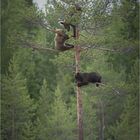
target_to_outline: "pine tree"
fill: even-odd
[[[84,126],[83,124],[84,128],[84,139],[87,140],[91,139],[96,140],[97,138],[97,124],[98,126],[97,120],[95,104],[97,101],[95,100],[95,96],[93,97],[89,96],[91,95],[85,94],[83,96],[83,118]]]
[[[39,140],[48,140],[49,138],[49,137],[50,129],[49,131],[50,126],[49,122],[49,118],[51,114],[51,106],[53,98],[53,96],[51,92],[50,92],[48,88],[47,81],[44,79],[42,87],[40,91],[40,98],[38,102],[37,118],[37,128],[36,139]]]
[[[116,139],[123,140],[138,140],[139,138],[139,127],[138,120],[139,122],[138,113],[138,97],[137,97],[134,95],[130,96],[128,96],[127,102],[124,109],[123,113],[122,113],[120,121],[118,122],[116,127],[113,128],[115,128],[114,135]]]
[[[33,107],[32,109],[33,102],[30,98],[29,94],[26,87],[26,81],[22,76],[17,70],[17,66],[15,63],[14,57],[9,67],[9,74],[2,79],[2,94],[1,98],[2,102],[2,115],[1,113],[2,121],[2,140],[28,140],[32,140],[32,133],[30,128],[28,128],[28,130],[25,129],[30,126],[31,126],[31,122]],[[30,125],[29,124],[30,121]]]
[[[75,130],[76,130],[75,127],[75,122],[72,118],[71,112],[69,107],[68,109],[65,103],[62,99],[61,90],[60,92],[59,86],[58,86],[55,92],[55,98],[54,103],[52,107],[52,117],[51,115],[50,120],[51,128],[50,126],[51,131],[50,135],[51,139],[50,140],[52,139],[57,140],[72,140],[76,139]]]

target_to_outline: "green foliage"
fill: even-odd
[[[2,20],[1,27],[2,27],[1,30],[2,35],[1,39],[1,43],[2,49],[1,48],[2,54],[2,64],[3,70],[2,68],[2,73],[5,73],[7,71],[8,67],[8,64],[11,57],[12,59],[13,53],[18,45],[19,37],[18,39],[19,33],[21,36],[25,36],[23,35],[27,34],[27,28],[25,28],[25,22],[24,16],[26,12],[29,7],[27,8],[28,5],[27,4],[24,0],[15,0],[11,2],[12,1],[7,0],[3,0],[2,3],[2,11],[1,22]]]
[[[130,140],[132,139],[137,140],[139,135],[137,134],[139,134],[138,115],[138,97],[133,95],[131,96],[129,96],[127,101],[125,107],[123,114],[122,114],[120,123],[117,124],[116,135],[115,134],[116,138],[116,139],[120,139],[121,140],[126,139]]]
[[[85,94],[81,93],[83,94],[82,99],[83,97],[83,119],[84,125],[83,123],[84,133],[84,139],[87,140],[91,139],[96,140],[97,138],[97,132],[98,134],[97,127],[98,123],[97,123],[96,108],[95,110],[94,106],[97,102],[96,97],[94,96],[88,95],[88,93],[83,93]]]
[[[126,0],[122,0],[122,4],[120,8],[120,10],[121,18],[125,25],[124,30],[123,28],[122,32],[125,38],[130,39],[138,39],[139,34],[138,31],[138,25],[139,27],[138,23],[139,7],[139,2],[137,1]]]
[[[52,88],[51,85],[54,86],[55,84],[55,80],[54,82],[53,79],[55,76],[55,72],[56,72],[53,66],[49,60],[52,56],[53,57],[49,52],[43,53],[41,55],[41,53],[37,51],[33,51],[30,49],[19,49],[15,54],[16,60],[15,60],[18,66],[18,70],[26,77],[27,81],[27,86],[30,94],[32,98],[38,99],[39,91],[42,85],[42,82],[44,78],[46,78],[50,81],[53,81],[52,83],[48,83],[50,88]],[[52,74],[52,76],[50,76],[50,71]],[[47,53],[48,55],[45,54]],[[22,56],[24,57],[21,57]]]
[[[139,53],[138,40],[138,30],[136,32],[136,28],[138,29],[138,11],[139,3],[136,1],[122,0],[121,3],[121,5],[118,5],[116,9],[115,7],[112,13],[112,21],[110,25],[105,29],[105,35],[106,33],[105,42],[106,46],[118,50],[122,53],[110,54],[108,61],[114,64],[113,65],[113,66],[116,71],[120,71],[122,68],[126,70],[124,71],[129,74],[130,72],[131,74],[131,69],[134,65],[135,61],[138,57]],[[137,23],[135,22],[136,20],[137,22]],[[126,78],[128,78],[127,75]],[[130,20],[131,18],[131,22]]]
[[[75,122],[73,119],[73,112],[70,110],[74,107],[71,106],[67,107],[66,103],[63,101],[61,92],[59,87],[58,86],[55,92],[55,95],[48,89],[46,80],[44,80],[43,83],[43,85],[40,91],[40,98],[38,102],[38,109],[37,114],[38,118],[37,119],[37,124],[36,139],[39,140],[44,140],[49,139],[47,140],[56,139],[74,139],[75,135],[74,134],[74,130],[76,129]]]
[[[37,124],[36,139],[39,140],[46,140],[46,138],[49,139],[49,135],[50,131],[49,130],[50,126],[51,126],[49,122],[49,118],[52,113],[51,114],[52,110],[51,112],[52,107],[53,95],[49,90],[47,86],[48,86],[46,80],[44,80],[43,83],[42,87],[40,91],[40,98],[38,102],[37,117]]]
[[[66,19],[69,13],[73,13],[74,9],[71,7],[74,3],[79,2],[82,8],[82,13],[76,13],[72,20],[77,23],[80,19],[79,27],[80,31],[80,38],[76,40],[71,38],[68,42],[75,45],[79,45],[83,48],[92,47],[88,49],[81,49],[80,72],[98,72],[102,77],[102,84],[97,88],[95,84],[91,84],[81,87],[83,103],[83,114],[84,140],[92,139],[123,140],[134,140],[138,139],[138,94],[139,88],[138,84],[139,80],[139,65],[138,14],[139,2],[130,0],[113,1],[103,0],[67,0],[53,1],[47,0],[47,2],[45,14],[40,11],[33,5],[32,0],[16,0],[10,1],[6,0],[2,2],[2,63],[2,94],[1,98],[2,108],[1,118],[2,125],[1,130],[2,140],[73,140],[77,139],[77,124],[76,101],[76,85],[74,76],[75,72],[75,53],[74,49],[70,51],[55,53],[48,50],[44,51],[40,49],[36,50],[27,47],[35,46],[47,48],[54,48],[54,33],[50,32],[41,26],[39,22],[45,22],[50,28],[63,28],[57,23],[61,19]],[[69,35],[72,35],[72,30],[70,30]]]
[[[61,139],[59,140],[63,139],[67,139],[72,140],[70,139],[75,139],[75,135],[74,132],[76,128],[76,125],[72,118],[72,114],[73,114],[70,109],[69,107],[68,109],[65,103],[62,99],[61,90],[60,92],[59,86],[58,86],[55,93],[56,97],[55,102],[54,100],[53,115],[51,120],[53,120],[52,122],[52,126],[55,128],[53,132],[54,138],[54,140],[56,136],[58,140]]]
[[[1,95],[2,101],[2,139],[9,139],[13,140],[24,139],[31,139],[33,138],[32,133],[31,124],[29,121],[32,119],[33,115],[33,111],[34,107],[32,98],[31,100],[26,86],[26,82],[25,80],[22,76],[17,70],[17,66],[15,63],[15,58],[14,58],[9,67],[9,75],[3,78],[2,89],[2,97]],[[26,129],[27,127],[28,124],[28,129]]]

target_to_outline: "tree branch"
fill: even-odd
[[[120,50],[117,50],[105,48],[101,47],[94,46],[91,46],[87,47],[83,47],[82,50],[92,49],[96,49],[104,51],[108,51],[115,52],[120,52]]]
[[[22,42],[24,43],[20,46],[23,46],[25,48],[32,48],[34,50],[41,50],[50,51],[57,52],[59,51],[54,49],[42,47],[41,45],[37,44],[38,45],[27,42]]]
[[[119,91],[114,88],[110,86],[108,87],[111,88],[116,94],[120,96],[121,94]],[[95,82],[100,85],[106,86],[108,84],[106,84]]]

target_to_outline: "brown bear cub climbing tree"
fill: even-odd
[[[54,38],[55,44],[56,49],[60,51],[64,51],[68,50],[75,47],[73,46],[75,45],[72,45],[64,42],[69,39],[69,36],[61,29],[56,29],[55,31],[56,35],[55,33],[55,40]]]
[[[76,83],[77,81],[77,86],[80,87],[86,85],[88,85],[90,83],[96,83],[97,88],[99,85],[100,82],[101,84],[101,77],[98,73],[94,72],[90,72],[92,73],[78,73],[75,75]]]

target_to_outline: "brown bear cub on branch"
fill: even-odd
[[[56,49],[60,51],[64,51],[68,50],[75,47],[73,46],[75,45],[72,45],[64,42],[69,39],[69,36],[61,29],[56,29],[55,31],[56,35],[55,33],[55,40],[54,38],[55,44]]]
[[[101,77],[98,73],[94,72],[90,72],[92,73],[78,73],[75,75],[76,83],[77,81],[77,86],[80,87],[86,85],[88,85],[90,83],[96,83],[97,88],[99,85],[100,82],[101,84]]]

